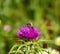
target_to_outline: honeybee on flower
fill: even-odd
[[[40,33],[37,28],[32,26],[33,25],[29,23],[19,28],[16,35],[21,38],[26,39],[24,40],[36,39],[40,34]]]

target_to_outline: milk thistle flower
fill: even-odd
[[[28,25],[23,26],[20,28],[18,30],[16,35],[21,38],[26,39],[24,40],[36,39],[40,34],[40,32],[34,27],[30,24],[26,24]]]

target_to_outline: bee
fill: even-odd
[[[33,25],[30,21],[30,23],[27,23],[26,26],[31,27],[33,27]]]

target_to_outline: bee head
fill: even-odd
[[[27,23],[26,25],[29,27],[33,27],[32,23]]]

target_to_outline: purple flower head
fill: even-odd
[[[33,27],[29,24],[26,25],[18,29],[16,36],[17,34],[17,36],[26,40],[35,39],[40,35],[40,32],[34,27]]]

